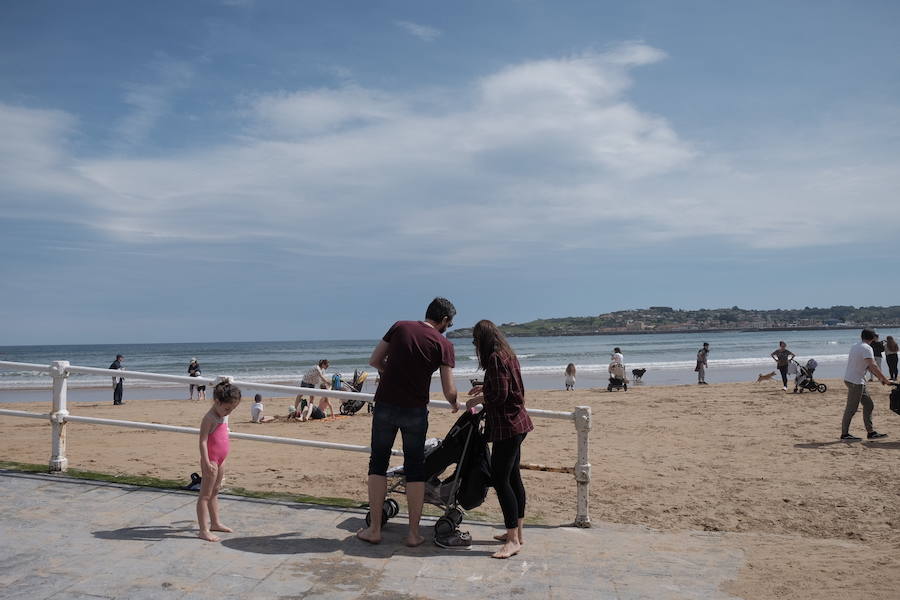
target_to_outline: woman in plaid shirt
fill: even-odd
[[[521,548],[526,496],[519,469],[521,443],[534,427],[524,405],[524,392],[518,359],[502,333],[492,321],[480,320],[473,329],[473,342],[479,362],[479,367],[485,370],[484,385],[471,388],[467,405],[470,409],[479,404],[484,406],[486,421],[486,433],[492,445],[491,464],[495,488],[503,514],[507,532],[494,537],[505,544],[492,557],[505,559],[517,554]]]

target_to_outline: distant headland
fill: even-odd
[[[871,327],[900,327],[900,306],[878,307],[833,306],[829,308],[807,307],[799,309],[754,310],[736,307],[711,309],[685,310],[662,306],[652,306],[645,309],[624,310],[592,316],[538,319],[524,323],[502,323],[501,328],[507,336],[517,337],[532,336],[536,337],[597,335],[619,333],[670,333],[736,331],[769,331],[803,329],[837,329]],[[448,337],[471,337],[471,327],[450,331]]]

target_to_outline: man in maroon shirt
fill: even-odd
[[[455,413],[458,409],[457,392],[451,371],[455,365],[454,346],[443,334],[451,327],[457,309],[446,298],[435,298],[428,307],[424,321],[399,321],[390,328],[371,355],[369,364],[379,370],[380,382],[375,394],[371,439],[371,451],[368,475],[368,494],[371,518],[370,527],[358,530],[357,535],[361,540],[375,544],[381,541],[381,517],[387,488],[386,475],[392,448],[398,429],[402,435],[407,500],[409,515],[409,532],[405,542],[409,546],[419,546],[425,539],[419,534],[419,523],[424,502],[424,447],[428,424],[428,407],[431,375],[439,368],[443,393]]]

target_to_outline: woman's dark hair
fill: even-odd
[[[445,317],[452,321],[457,312],[453,304],[448,299],[440,297],[436,297],[429,305],[425,315],[426,319],[438,323]]]
[[[222,381],[215,385],[214,390],[213,397],[216,402],[222,404],[235,404],[241,401],[241,389],[227,381]]]
[[[326,359],[321,359],[317,363],[319,367],[324,368],[330,364],[328,360]]]
[[[484,369],[486,362],[491,355],[495,353],[508,358],[516,356],[500,329],[491,320],[481,320],[473,327],[473,340],[480,368]]]

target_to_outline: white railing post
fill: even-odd
[[[69,361],[54,361],[51,366],[50,374],[53,380],[52,397],[52,409],[50,415],[52,430],[51,438],[52,442],[52,452],[49,464],[49,472],[63,472],[67,471],[66,442],[66,418],[69,414],[67,408],[67,382]]]
[[[591,528],[589,513],[589,490],[591,475],[591,465],[589,461],[589,433],[591,429],[591,406],[577,406],[574,411],[574,417],[577,434],[577,462],[574,469],[574,474],[577,486],[577,511],[574,526],[584,528]]]

